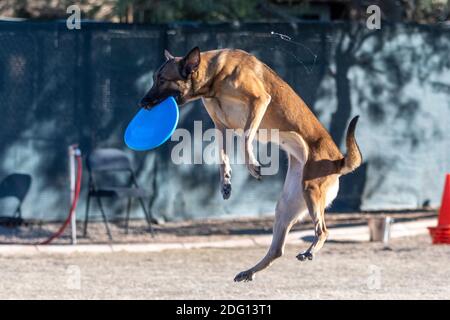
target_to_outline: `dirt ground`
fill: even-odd
[[[0,283],[0,299],[108,299],[112,298],[123,299],[450,299],[450,246],[432,246],[428,236],[394,239],[389,250],[384,249],[377,243],[327,242],[319,255],[313,261],[299,262],[294,258],[298,251],[306,248],[306,243],[300,248],[289,245],[284,256],[269,269],[258,274],[252,283],[233,283],[234,275],[255,263],[265,252],[265,247],[216,249],[174,250],[157,253],[128,253],[49,255],[40,254],[24,256],[12,255],[0,257],[2,276]]]
[[[245,235],[272,234],[273,216],[261,218],[210,219],[188,221],[168,222],[154,226],[156,237],[151,236],[148,224],[143,220],[130,221],[129,234],[125,234],[124,221],[111,222],[110,227],[113,237],[113,243],[158,243],[182,241],[187,242],[223,240]],[[26,222],[20,226],[6,225],[0,225],[0,244],[35,244],[45,240],[60,228],[61,223]],[[381,216],[389,216],[398,221],[407,221],[436,216],[436,210],[414,211],[366,213],[357,212],[351,213],[327,213],[326,221],[328,227],[359,225],[367,224],[368,217]],[[82,237],[83,223],[77,223],[78,244],[104,243],[109,243],[104,224],[98,221],[89,223],[88,234],[86,238]],[[308,216],[304,221],[295,225],[293,230],[313,230],[313,226]],[[61,238],[55,239],[54,244],[70,244],[70,225]]]

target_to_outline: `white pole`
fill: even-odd
[[[78,150],[76,145],[72,145],[68,147],[69,161],[69,165],[70,193],[70,206],[73,203],[75,196],[76,172],[75,163],[75,158],[77,154]],[[72,213],[71,220],[71,241],[72,245],[76,245],[77,243],[76,230],[76,210]]]
[[[391,226],[393,222],[393,219],[390,217],[385,217],[384,224],[383,242],[384,246],[386,246],[387,247],[389,245]]]

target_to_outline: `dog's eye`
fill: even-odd
[[[161,78],[159,80],[160,84],[163,84],[167,81],[165,79]]]

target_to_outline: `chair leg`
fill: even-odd
[[[151,212],[148,211],[145,206],[144,202],[142,198],[139,198],[139,201],[143,210],[147,221],[150,227],[150,229],[152,237],[154,237],[154,230],[152,224],[152,220],[153,218]]]
[[[103,208],[103,206],[100,197],[96,197],[97,199],[98,205],[100,209],[104,222],[108,236],[110,240],[113,240],[110,230],[107,217]]]
[[[127,208],[126,219],[126,227],[125,234],[128,234],[129,230],[129,222],[131,206],[132,202],[132,198],[130,198],[132,197],[128,198]]]
[[[83,237],[86,238],[87,236],[87,231],[89,218],[90,200],[91,197],[89,193],[88,194],[86,204],[85,215],[84,226],[83,233]]]
[[[21,204],[21,202],[17,208],[16,213],[15,211],[14,217],[21,219],[22,217]]]

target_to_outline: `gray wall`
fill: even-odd
[[[162,50],[167,47],[173,54],[181,55],[197,44],[202,50],[228,47],[244,49],[254,54],[271,67],[296,90],[330,131],[335,140],[344,151],[343,139],[348,121],[356,114],[361,115],[357,136],[364,158],[364,165],[354,173],[341,179],[340,193],[332,207],[333,211],[419,208],[427,201],[435,207],[439,204],[445,173],[450,171],[450,60],[448,54],[450,47],[449,29],[401,25],[383,25],[381,31],[370,31],[361,25],[337,24],[274,24],[151,26],[83,23],[81,30],[68,31],[63,23],[22,23],[1,22],[0,33],[0,179],[14,172],[29,173],[33,179],[32,188],[23,205],[24,218],[52,220],[64,218],[68,209],[68,188],[66,147],[77,141],[85,154],[95,146],[125,148],[122,138],[125,127],[137,110],[136,104],[150,86],[152,73],[163,60]],[[262,182],[255,181],[241,164],[233,166],[233,190],[231,200],[221,200],[217,165],[174,165],[170,159],[170,152],[175,143],[169,142],[154,151],[143,153],[128,152],[138,172],[139,180],[154,195],[150,201],[155,216],[168,220],[210,217],[258,216],[272,213],[283,183],[287,160],[282,156],[282,168],[276,176],[264,177]],[[199,102],[182,107],[179,127],[192,130],[194,120],[203,120],[204,129],[213,125]],[[0,199],[1,216],[14,200]],[[119,217],[124,213],[116,202],[110,216]],[[84,194],[79,209],[80,220],[85,207]],[[290,40],[284,40],[270,31],[290,36]]]

